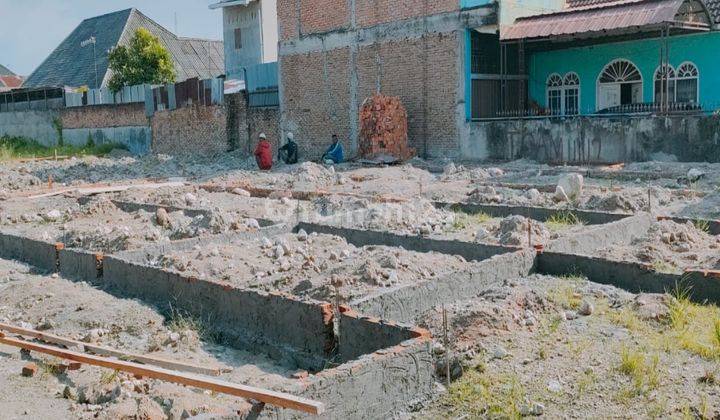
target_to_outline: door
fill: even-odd
[[[618,106],[621,104],[621,88],[620,84],[600,84],[598,91],[598,110],[602,110],[608,108]]]

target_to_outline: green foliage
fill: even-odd
[[[576,214],[571,211],[561,211],[554,214],[545,222],[545,226],[552,231],[558,231],[571,226],[578,225],[585,225],[584,221],[578,218]]]
[[[52,123],[53,127],[56,131],[58,135],[58,144],[60,147],[64,146],[63,130],[63,126],[62,121],[60,118],[53,118]]]
[[[86,143],[86,148],[93,149],[91,148],[95,148],[95,143],[93,138],[91,134],[89,133],[88,132],[88,137]]]
[[[132,37],[128,46],[118,46],[109,53],[109,68],[114,72],[109,82],[109,87],[114,93],[125,87],[147,83],[156,84],[170,83],[175,81],[175,71],[171,55],[161,43],[158,38],[154,36],[145,28],[139,28]]]
[[[126,146],[112,143],[107,143],[100,145],[96,145],[81,147],[67,145],[55,147],[50,147],[44,146],[31,139],[20,137],[0,136],[0,161],[7,161],[15,159],[30,158],[41,158],[57,156],[78,156],[93,155],[102,156],[107,155],[112,149],[124,149]]]

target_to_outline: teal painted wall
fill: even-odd
[[[493,0],[460,0],[460,4],[461,8],[469,8],[481,6],[489,4],[493,2]]]
[[[643,102],[653,102],[653,75],[659,64],[660,39],[647,39],[552,51],[535,53],[530,57],[529,76],[529,87],[530,97],[542,106],[546,106],[546,81],[549,75],[556,72],[563,76],[568,72],[574,71],[580,76],[581,90],[580,105],[582,113],[591,113],[595,111],[596,103],[596,81],[603,68],[611,61],[617,59],[626,59],[634,63],[639,69],[643,77]],[[670,64],[676,69],[682,62],[691,61],[699,68],[699,102],[704,103],[720,102],[720,73],[718,69],[720,49],[720,32],[705,33],[672,37],[670,41]]]

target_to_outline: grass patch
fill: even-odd
[[[471,371],[450,387],[447,395],[443,397],[440,403],[442,408],[449,409],[442,413],[456,417],[465,415],[471,418],[504,418],[519,419],[521,406],[527,400],[527,392],[515,374],[501,375]]]
[[[561,211],[554,214],[545,222],[545,226],[551,231],[558,231],[571,226],[581,225],[585,225],[585,222],[580,219],[571,211],[565,210],[566,211]]]
[[[653,271],[660,273],[677,274],[681,271],[677,267],[671,264],[660,260],[656,260],[651,263],[651,267]]]
[[[48,147],[40,144],[33,140],[21,137],[0,136],[0,161],[10,161],[15,159],[34,158],[43,158],[52,157],[56,155],[61,156],[85,156],[89,155],[102,156],[106,155],[114,149],[124,149],[124,146],[116,144],[104,144],[100,145],[90,144],[81,147],[65,145],[54,147]]]
[[[100,381],[103,385],[107,385],[113,383],[118,378],[119,372],[118,370],[114,370],[110,371],[104,371],[101,375]]]
[[[455,215],[452,227],[454,231],[461,231],[468,228],[478,225],[484,224],[493,219],[490,215],[482,212],[474,214],[470,214],[460,211],[454,211]]]
[[[701,220],[693,220],[693,224],[695,228],[706,233],[709,233],[710,229],[710,221],[708,220],[703,220],[699,219]]]
[[[617,370],[631,379],[631,383],[629,387],[625,387],[618,393],[618,399],[622,402],[626,402],[637,396],[645,396],[659,387],[660,383],[659,355],[655,354],[646,356],[645,352],[638,349],[631,349],[627,347],[623,347],[620,352],[620,361]]]
[[[565,285],[552,289],[548,294],[548,299],[565,309],[577,310],[582,305],[582,296],[576,292],[575,287],[571,285]]]

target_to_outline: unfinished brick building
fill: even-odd
[[[497,27],[496,7],[494,3],[452,0],[279,0],[278,7],[280,38],[280,92],[282,129],[296,132],[302,151],[309,157],[318,156],[329,142],[332,132],[340,134],[351,157],[357,151],[359,130],[358,111],[363,101],[377,92],[400,97],[408,112],[409,145],[421,156],[463,156],[461,141],[468,136],[468,115],[466,101],[466,70],[471,28]]]

